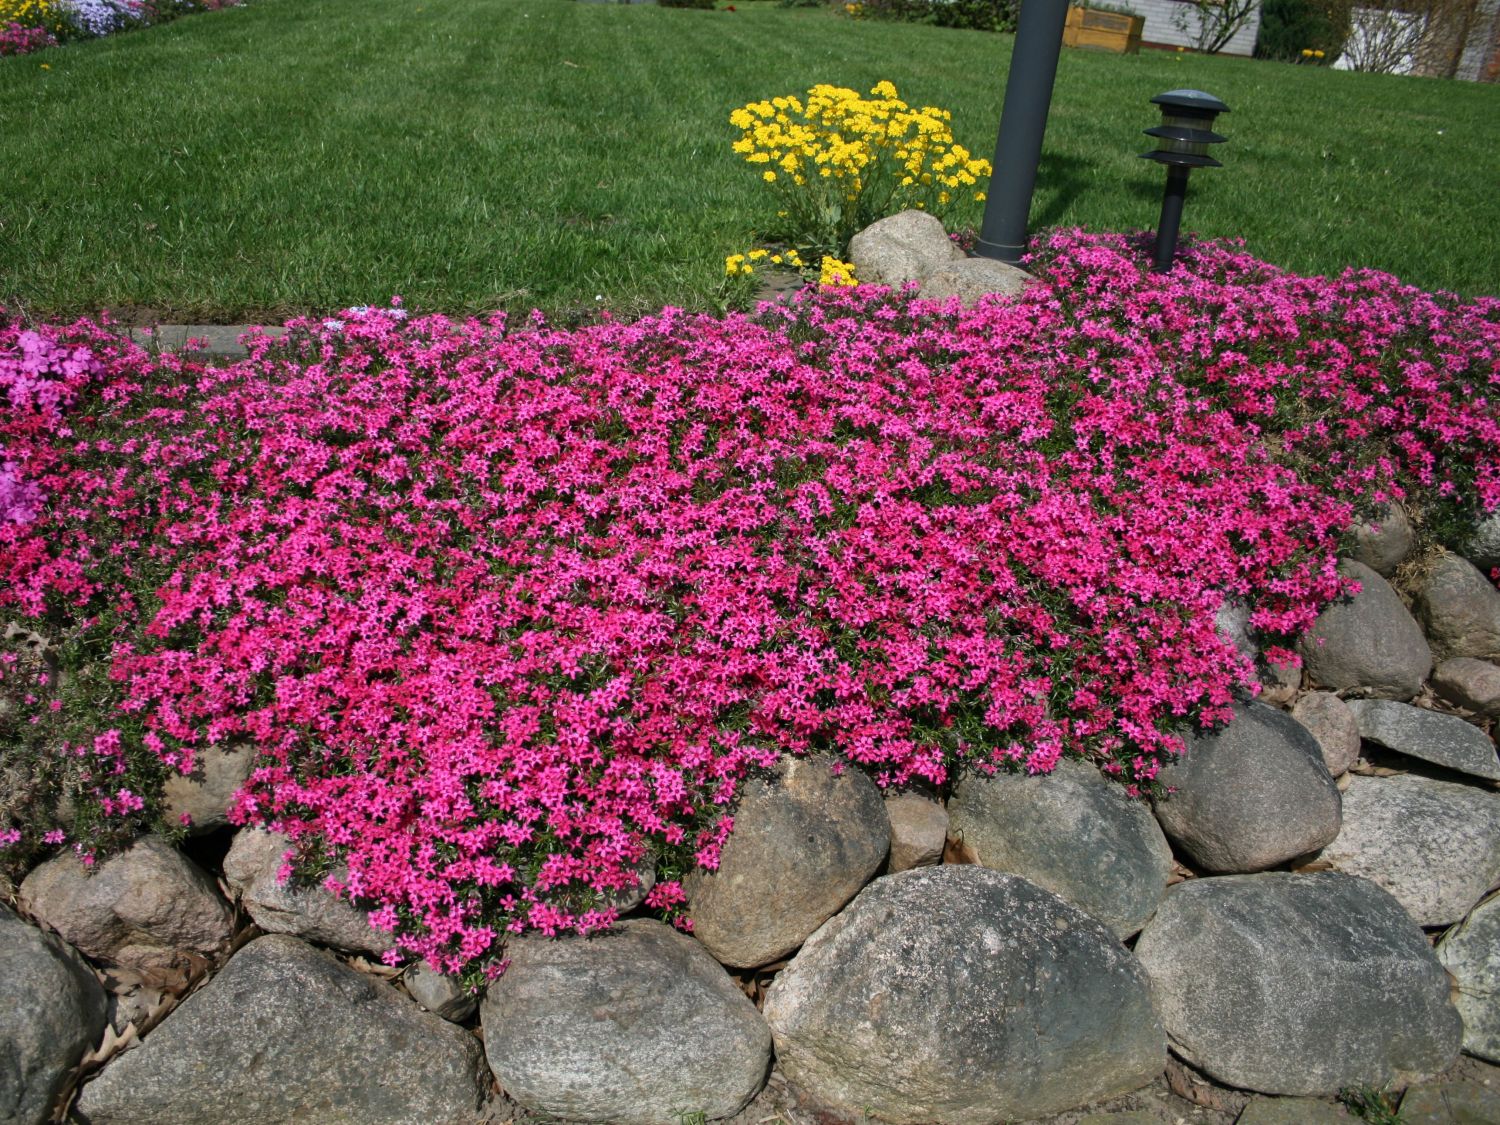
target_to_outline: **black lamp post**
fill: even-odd
[[[1018,264],[1027,247],[1026,225],[1037,174],[1069,0],[1023,0],[1012,54],[986,205],[975,254],[1013,265]]]
[[[1190,169],[1197,167],[1221,167],[1221,163],[1207,155],[1209,145],[1224,142],[1226,138],[1210,130],[1218,114],[1229,111],[1229,106],[1203,91],[1180,89],[1161,94],[1150,100],[1161,106],[1162,125],[1144,130],[1147,135],[1159,138],[1156,149],[1139,156],[1167,165],[1168,171],[1157,235],[1153,269],[1158,273],[1170,270],[1175,252]]]

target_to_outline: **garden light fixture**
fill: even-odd
[[[1156,149],[1139,155],[1166,165],[1168,171],[1157,235],[1153,268],[1157,273],[1170,270],[1175,252],[1189,172],[1194,167],[1221,167],[1220,162],[1207,155],[1209,145],[1225,142],[1226,138],[1210,130],[1218,114],[1229,111],[1229,107],[1211,95],[1198,90],[1178,89],[1161,94],[1150,100],[1161,107],[1163,124],[1143,131],[1159,140]]]

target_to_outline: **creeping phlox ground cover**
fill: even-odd
[[[798,247],[832,255],[842,254],[854,233],[876,219],[911,207],[939,214],[965,191],[978,201],[985,198],[979,183],[989,180],[990,162],[973,156],[953,138],[950,112],[937,106],[912,107],[900,99],[895,85],[885,80],[872,87],[868,99],[851,89],[822,83],[808,90],[805,101],[793,95],[745,104],[730,115],[730,123],[742,132],[732,148],[754,167],[777,196],[781,229],[775,233]]]
[[[1500,504],[1500,300],[1459,303],[1372,273],[1305,280],[1216,244],[1190,246],[1171,275],[1147,273],[1145,248],[1123,237],[1059,233],[1037,251],[1038,284],[967,311],[869,287],[809,289],[793,303],[720,318],[677,312],[565,331],[541,321],[408,316],[397,306],[296,323],[286,344],[256,339],[249,359],[222,370],[144,352],[86,321],[66,328],[0,328],[4,512],[0,525],[0,614],[53,640],[54,652],[10,651],[0,663],[0,754],[27,796],[4,809],[0,855],[18,866],[51,845],[93,852],[150,817],[163,779],[215,746],[251,742],[260,755],[233,817],[287,831],[299,844],[288,866],[365,905],[401,948],[473,979],[499,972],[505,932],[591,930],[613,920],[596,898],[653,862],[662,876],[647,902],[683,924],[681,873],[717,864],[738,783],[786,755],[825,750],[887,784],[948,780],[956,769],[1050,771],[1063,754],[1082,756],[1138,794],[1179,750],[1187,723],[1217,721],[1254,672],[1214,628],[1215,611],[1234,598],[1270,636],[1294,635],[1341,589],[1334,552],[1356,511],[1402,495],[1427,506]]]

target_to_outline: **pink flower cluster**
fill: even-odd
[[[1069,233],[1040,248],[1037,286],[968,311],[873,289],[809,292],[791,305],[723,319],[676,312],[569,331],[500,317],[460,322],[372,308],[336,321],[296,323],[286,345],[255,339],[250,360],[220,371],[86,338],[105,366],[72,409],[73,434],[0,422],[13,456],[49,498],[40,518],[0,528],[0,609],[70,622],[110,659],[118,697],[108,721],[132,753],[187,772],[203,748],[248,739],[260,756],[234,815],[290,832],[310,867],[346,862],[341,892],[368,906],[405,949],[449,971],[498,971],[505,932],[598,928],[614,918],[593,896],[634,884],[639,863],[716,865],[739,781],[790,752],[831,751],[889,784],[946,780],[956,768],[1050,771],[1063,754],[1087,757],[1137,793],[1178,750],[1186,723],[1217,720],[1254,673],[1214,627],[1215,612],[1235,598],[1268,636],[1298,633],[1340,589],[1334,553],[1357,508],[1411,491],[1500,503],[1500,301],[1463,304],[1374,275],[1297,279],[1219,245],[1191,247],[1170,276],[1146,273],[1141,249],[1124,238]],[[650,903],[674,915],[684,905],[679,883],[664,878]]]

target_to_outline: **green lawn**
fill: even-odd
[[[959,139],[985,156],[993,149],[1011,37],[863,21],[744,0],[735,12],[533,0],[253,0],[250,6],[0,63],[0,300],[39,316],[127,307],[182,321],[270,318],[404,296],[411,305],[454,312],[505,307],[565,312],[602,305],[630,314],[666,303],[711,307],[721,286],[723,255],[746,248],[770,215],[771,196],[730,150],[729,111],[748,100],[828,82],[864,87],[889,77],[908,100],[950,107]],[[1032,222],[1125,230],[1154,225],[1163,172],[1134,156],[1151,144],[1139,131],[1157,121],[1149,97],[1180,85],[1206,89],[1229,102],[1222,169],[1194,175],[1184,226],[1215,236],[1242,236],[1253,253],[1303,272],[1334,272],[1350,264],[1383,268],[1421,286],[1500,294],[1500,88],[1150,52],[1127,58],[1064,50]],[[978,206],[956,219],[978,225]]]

